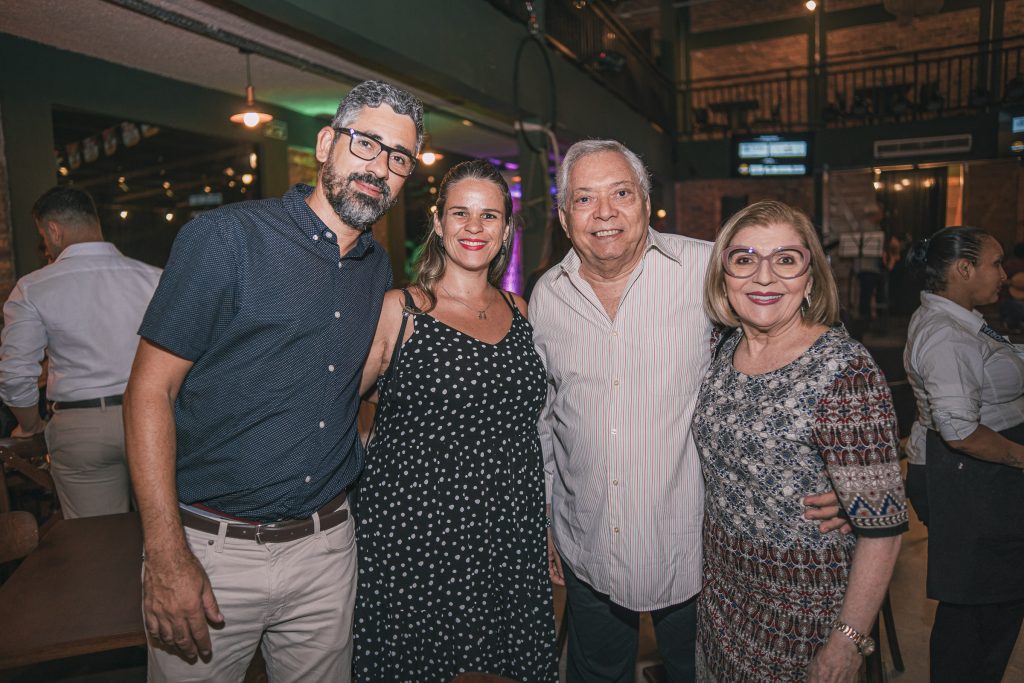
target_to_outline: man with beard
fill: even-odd
[[[200,216],[182,228],[139,333],[142,337],[124,400],[127,454],[143,526],[145,546],[143,610],[149,643],[150,681],[241,681],[255,649],[261,643],[271,680],[349,681],[352,614],[356,575],[354,529],[344,492],[361,471],[364,455],[356,430],[359,378],[392,277],[387,254],[373,239],[370,228],[390,207],[413,167],[422,138],[422,105],[413,96],[386,83],[370,81],[357,85],[341,103],[332,124],[318,132],[315,152],[321,165],[316,189],[297,184],[282,198],[235,204]]]

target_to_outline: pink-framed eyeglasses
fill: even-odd
[[[786,245],[775,248],[765,256],[752,247],[735,245],[727,247],[722,254],[722,262],[726,273],[734,278],[744,279],[752,277],[760,270],[761,262],[767,260],[770,270],[780,279],[793,279],[801,276],[807,272],[811,262],[810,251],[801,245]]]

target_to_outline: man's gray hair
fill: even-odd
[[[418,153],[422,145],[424,132],[423,115],[423,106],[419,99],[410,93],[385,82],[370,80],[357,84],[341,101],[331,124],[333,128],[347,128],[355,121],[364,108],[377,108],[384,104],[389,105],[396,114],[410,116],[415,126],[417,139],[414,153]]]
[[[621,154],[626,160],[632,170],[645,201],[649,199],[651,184],[649,173],[639,156],[630,150],[623,144],[615,140],[592,139],[580,141],[572,145],[567,152],[558,173],[557,182],[557,202],[560,209],[567,209],[569,179],[573,168],[578,161],[590,155],[605,152],[615,152]]]

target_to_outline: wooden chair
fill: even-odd
[[[12,512],[0,512],[0,564],[23,558],[31,552],[38,546],[39,538],[39,531],[36,520],[31,513],[23,511],[14,511]]]
[[[53,510],[58,504],[53,478],[49,472],[40,465],[46,462],[47,450],[45,439],[41,433],[31,438],[24,439],[4,438],[0,439],[0,513],[11,511],[11,497],[8,488],[7,476],[12,475],[12,482],[19,486],[20,491],[33,488],[42,491],[46,500],[52,500],[52,507],[48,505],[43,510],[37,509],[40,518],[46,518],[39,532],[41,538],[53,525],[62,518],[59,508]]]

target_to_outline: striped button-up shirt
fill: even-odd
[[[574,251],[542,277],[531,298],[530,311],[536,345],[547,369],[549,396],[539,424],[549,488],[555,542],[563,560],[578,577],[617,604],[636,611],[647,611],[682,603],[701,589],[701,533],[703,513],[703,484],[698,454],[691,435],[691,423],[700,384],[710,360],[711,325],[702,307],[703,282],[712,244],[649,229],[645,253],[625,288],[614,319],[610,319],[589,284],[579,274],[580,259]]]

